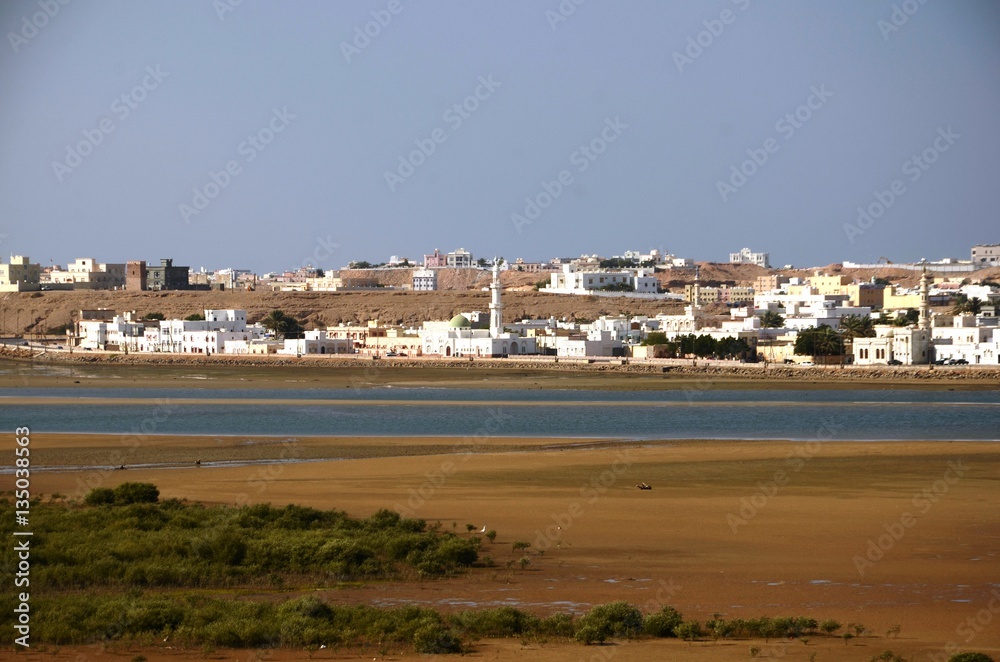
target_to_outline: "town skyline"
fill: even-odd
[[[746,0],[720,1],[711,6],[637,1],[623,7],[567,3],[441,6],[382,0],[359,4],[298,2],[293,10],[269,3],[183,3],[177,6],[112,1],[83,5],[17,0],[0,5],[0,26],[7,37],[0,59],[6,93],[0,104],[0,252],[26,254],[46,264],[88,255],[103,259],[157,259],[171,255],[195,268],[229,263],[257,271],[311,262],[328,270],[355,260],[386,260],[390,254],[466,247],[529,260],[650,246],[701,260],[724,261],[727,253],[746,245],[770,252],[774,263],[819,266],[843,260],[874,262],[892,246],[890,259],[961,257],[996,226],[993,195],[1000,135],[991,110],[999,104],[1000,8],[989,2],[929,3],[849,2],[776,8]]]

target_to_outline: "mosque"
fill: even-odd
[[[475,329],[467,316],[459,314],[455,316],[448,322],[427,322],[419,333],[422,341],[422,351],[424,355],[437,355],[449,357],[501,357],[525,354],[538,354],[536,338],[530,337],[523,337],[518,334],[504,331],[502,309],[500,277],[501,260],[494,259],[492,280],[491,284],[490,321],[489,329]]]

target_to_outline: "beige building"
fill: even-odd
[[[126,264],[98,263],[92,258],[78,258],[67,266],[65,270],[53,270],[50,274],[50,281],[54,284],[69,284],[75,289],[124,289],[126,282]]]
[[[0,264],[0,291],[10,292],[29,291],[36,291],[40,289],[40,264],[31,264],[28,256],[12,255],[9,264]]]
[[[971,259],[974,265],[981,268],[996,266],[1000,266],[1000,244],[992,244],[988,245],[977,245],[972,248],[971,253]]]

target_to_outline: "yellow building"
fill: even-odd
[[[821,276],[816,275],[807,279],[808,284],[815,289],[817,294],[828,295],[838,295],[847,294],[846,288],[852,284],[852,279],[847,275]]]
[[[896,310],[919,309],[921,305],[921,297],[919,293],[898,293],[893,289],[889,288],[885,288],[883,292],[883,310]]]
[[[857,307],[869,307],[873,309],[879,309],[884,307],[884,294],[886,290],[885,286],[867,283],[860,283],[847,285],[844,293],[849,296],[850,305]]]

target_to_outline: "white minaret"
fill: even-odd
[[[923,329],[930,329],[929,297],[929,281],[926,268],[926,265],[924,265],[920,283],[920,315],[918,324],[918,328]]]
[[[490,286],[491,292],[491,301],[489,305],[490,313],[490,333],[492,338],[497,338],[503,331],[500,277],[500,268],[501,260],[495,257],[493,265],[493,275],[492,282]]]

